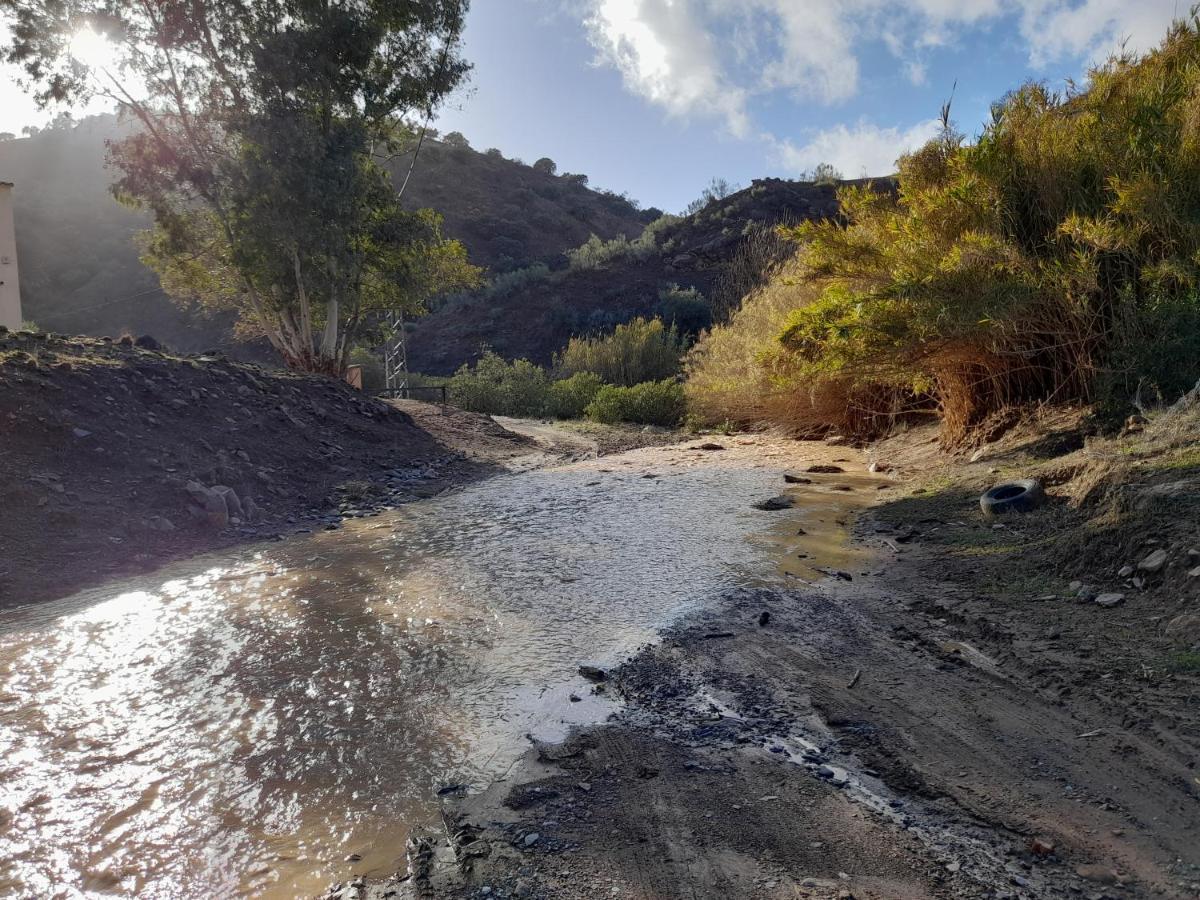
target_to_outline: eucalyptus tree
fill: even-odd
[[[109,98],[139,126],[108,147],[117,198],[151,210],[156,226],[145,238],[143,259],[160,272],[165,289],[174,297],[238,311],[241,332],[264,335],[292,368],[332,373],[341,372],[351,343],[379,309],[417,309],[432,293],[472,285],[479,277],[460,244],[442,237],[440,217],[429,211],[405,212],[379,160],[414,121],[427,121],[470,70],[461,55],[461,34],[468,0],[0,0],[12,33],[3,55],[22,69],[26,85],[42,105]]]

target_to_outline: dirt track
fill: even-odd
[[[1012,610],[973,608],[970,622],[946,613],[972,586],[946,582],[945,548],[916,541],[891,554],[886,542],[911,526],[880,523],[869,513],[857,525],[859,545],[872,551],[841,578],[737,590],[675,628],[616,671],[600,690],[619,693],[627,705],[610,723],[579,733],[562,746],[533,749],[513,776],[480,795],[446,802],[446,825],[454,841],[427,883],[417,879],[342,891],[346,897],[420,888],[441,896],[581,898],[868,897],[1190,897],[1200,895],[1200,782],[1196,778],[1197,746],[1188,730],[1158,720],[1152,728],[1124,727],[1101,691],[1063,689],[1036,651],[1014,653]],[[1055,613],[1045,604],[1023,626],[1053,632]],[[839,448],[846,469],[865,469],[865,458]],[[903,491],[880,491],[886,505]],[[827,447],[808,445],[817,456],[831,456]]]

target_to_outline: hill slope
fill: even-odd
[[[112,176],[104,168],[105,142],[124,133],[114,116],[96,116],[69,127],[47,129],[29,138],[0,142],[0,180],[15,182],[14,197],[25,316],[50,331],[113,336],[125,331],[150,334],[178,349],[195,352],[216,345],[229,348],[228,320],[208,318],[173,305],[159,289],[157,277],[140,263],[131,238],[148,225],[148,217],[118,205],[107,192]],[[590,190],[576,179],[551,175],[493,153],[486,153],[427,140],[404,198],[410,208],[431,207],[445,215],[446,233],[463,241],[475,263],[497,272],[539,261],[561,264],[562,253],[595,233],[605,238],[639,233],[647,217],[622,197]],[[397,181],[408,171],[407,157],[392,164]]]
[[[651,314],[659,302],[659,291],[672,285],[700,290],[718,312],[739,300],[788,249],[773,233],[776,224],[837,216],[836,185],[762,178],[748,188],[709,204],[705,209],[662,228],[651,247],[619,254],[598,268],[575,268],[544,274],[505,292],[494,290],[454,301],[414,324],[408,355],[413,371],[444,376],[477,356],[483,343],[507,358],[523,357],[545,365],[573,334],[606,328],[639,315]],[[888,190],[892,182],[883,178],[875,183]]]

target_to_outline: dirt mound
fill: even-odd
[[[500,460],[532,451],[531,441],[500,429],[489,418],[453,411],[415,422],[409,414],[330,379],[271,372],[211,356],[181,358],[126,342],[0,332],[0,547],[0,608],[60,596],[86,584],[153,568],[167,560],[242,541],[259,540],[289,531],[336,527],[341,518],[433,493],[495,471]]]

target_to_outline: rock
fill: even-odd
[[[777,511],[791,508],[794,504],[791,498],[784,495],[780,495],[757,503],[752,504],[753,508],[765,511]]]
[[[175,526],[171,520],[161,516],[152,516],[147,523],[147,527],[151,530],[163,533],[170,533],[176,530]]]
[[[202,519],[210,526],[216,528],[223,528],[228,525],[229,517],[229,512],[225,497],[216,491],[194,481],[189,481],[184,487],[192,503],[191,509],[194,515]]]
[[[1087,880],[1105,884],[1116,884],[1120,879],[1118,873],[1110,867],[1100,864],[1084,864],[1076,867],[1075,872],[1081,878]]]
[[[1125,595],[1121,593],[1105,593],[1097,596],[1094,601],[1096,604],[1107,608],[1116,606],[1123,602]]]
[[[75,427],[72,431],[73,436],[78,439],[84,439],[91,436],[92,432],[83,428]]]
[[[1076,598],[1085,602],[1089,602],[1093,601],[1097,598],[1098,594],[1097,590],[1093,587],[1082,583],[1075,592]]]
[[[808,467],[805,471],[809,473],[818,474],[837,474],[844,473],[844,469],[839,466],[828,464],[817,464]]]
[[[524,837],[523,842],[526,847],[531,847],[538,842],[540,838],[540,834],[536,832],[533,832],[528,834]]]
[[[1177,616],[1169,621],[1165,628],[1165,633],[1175,644],[1186,647],[1190,647],[1200,644],[1200,612],[1189,612]]]
[[[240,519],[244,518],[244,510],[240,500],[233,489],[224,485],[216,485],[211,490],[220,495],[223,499],[226,505],[227,513],[230,518],[236,518]]]
[[[1118,577],[1127,578],[1131,576],[1135,571],[1133,567],[1129,565],[1124,565],[1118,572]]]
[[[1051,841],[1047,839],[1034,837],[1030,842],[1029,847],[1031,852],[1037,856],[1049,856],[1053,854],[1055,850],[1055,844]]]
[[[258,507],[252,497],[248,496],[242,499],[241,503],[244,515],[243,516],[244,520],[249,523],[255,523],[260,517],[260,512]]]
[[[1167,554],[1166,550],[1160,548],[1155,550],[1140,562],[1138,563],[1137,568],[1142,571],[1150,573],[1157,573],[1164,567],[1167,561]]]
[[[711,442],[707,442],[699,445],[696,449],[707,451],[719,451],[727,449],[723,445]]]
[[[770,614],[767,610],[760,613],[758,620],[758,625],[761,627],[765,627],[769,623],[770,619]]]
[[[867,470],[870,473],[887,473],[892,471],[893,467],[889,464],[873,461],[868,465]]]
[[[594,682],[602,682],[607,680],[608,676],[608,672],[604,669],[600,667],[585,664],[579,666],[578,672],[584,678]]]
[[[1188,577],[1193,578],[1200,577],[1200,567],[1192,568],[1188,573]]]
[[[812,479],[797,475],[789,474],[784,474],[784,480],[786,483],[807,485],[808,484],[812,484]]]
[[[149,335],[141,335],[134,341],[135,346],[146,350],[157,351],[162,350],[161,345],[156,339]]]

